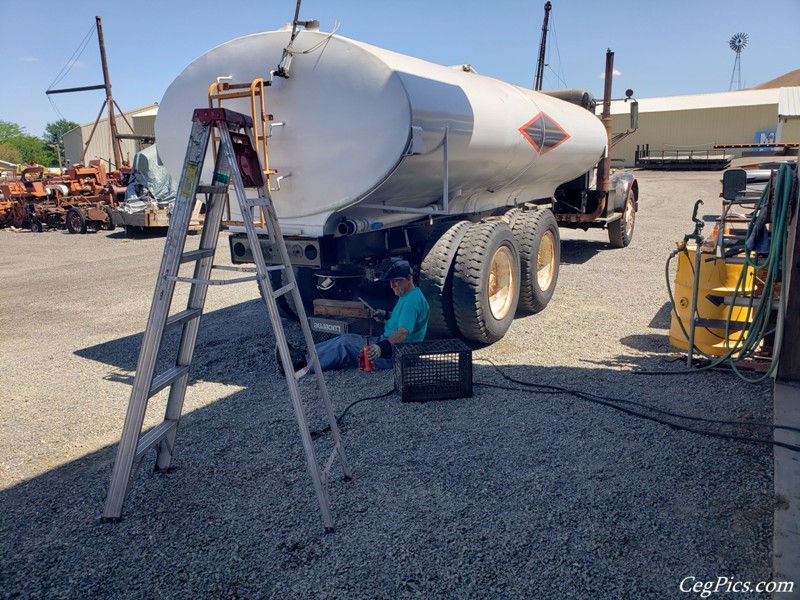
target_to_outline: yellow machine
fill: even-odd
[[[714,243],[707,243],[700,246],[700,256],[697,255],[697,243],[678,244],[686,248],[678,252],[678,262],[673,294],[674,302],[669,338],[672,345],[683,350],[688,350],[691,329],[694,325],[694,348],[710,356],[723,356],[739,345],[744,327],[752,321],[754,309],[745,305],[738,305],[741,300],[751,298],[755,291],[755,270],[748,266],[743,278],[744,261],[742,256],[720,258],[716,256]],[[696,311],[692,311],[693,297],[695,297]]]

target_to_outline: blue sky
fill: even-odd
[[[225,3],[197,0],[193,2],[140,0],[132,2],[40,0],[36,4],[36,18],[5,18],[0,29],[0,54],[4,70],[0,92],[0,119],[24,126],[30,135],[42,135],[46,124],[62,117],[81,123],[94,121],[105,97],[102,91],[44,95],[94,26],[96,16],[101,16],[114,97],[124,111],[158,102],[171,81],[195,58],[214,46],[243,35],[278,28],[292,19],[296,0],[235,0]],[[605,48],[615,51],[614,97],[619,97],[629,87],[641,98],[728,91],[735,57],[727,42],[737,32],[747,32],[751,41],[740,57],[743,86],[753,86],[799,68],[800,0],[616,0],[609,2],[574,0],[551,0],[553,5],[545,88],[583,87],[602,97]],[[326,32],[338,22],[340,35],[441,64],[470,64],[480,73],[526,87],[533,87],[545,0],[302,0],[300,19],[318,19]],[[96,34],[92,35],[76,63],[54,88],[76,87],[103,83]],[[22,5],[12,10],[11,0],[0,0],[4,16],[29,10]]]

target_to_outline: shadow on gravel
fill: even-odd
[[[671,325],[672,313],[672,304],[666,301],[653,317],[648,326],[654,329],[669,329]]]
[[[685,577],[735,573],[751,581],[769,581],[772,508],[770,448],[678,431],[563,392],[563,387],[697,414],[765,421],[770,413],[769,395],[754,395],[720,373],[707,374],[700,394],[697,379],[687,375],[655,380],[604,367],[560,368],[516,364],[501,367],[505,374],[543,387],[511,390],[495,386],[517,387],[475,353],[473,398],[422,403],[401,403],[397,395],[355,404],[343,420],[342,432],[355,480],[345,483],[336,464],[329,485],[336,532],[324,534],[284,381],[276,377],[266,323],[257,321],[252,302],[206,315],[198,351],[198,375],[246,388],[183,416],[176,445],[175,468],[166,474],[152,473],[153,452],[132,484],[122,523],[104,525],[99,521],[117,448],[108,447],[1,492],[0,561],[5,597],[94,598],[310,598],[501,597],[652,598],[679,597],[678,584]],[[391,372],[340,371],[326,377],[337,415],[355,400],[392,388]],[[127,370],[134,370],[140,335],[85,349],[79,354]],[[307,403],[312,430],[325,423],[317,403]],[[330,435],[316,441],[323,463],[330,451]],[[631,364],[652,365],[649,357],[627,357]],[[628,343],[648,347],[648,339],[628,339]],[[244,321],[250,326],[239,332],[230,323]]]
[[[149,227],[129,226],[127,227],[118,227],[106,237],[113,239],[147,239],[165,237],[169,227]]]
[[[263,302],[259,299],[204,314],[200,326],[193,364],[190,374],[190,383],[200,380],[236,385],[241,384],[241,373],[261,369],[267,364],[274,368],[274,342],[267,312]],[[110,380],[132,383],[142,343],[143,333],[120,338],[76,351],[78,356],[110,365],[121,372],[110,372],[106,378]],[[156,373],[160,372],[174,365],[180,338],[180,329],[166,333],[160,350]],[[290,342],[294,331],[298,340],[303,338],[298,326],[285,322]]]
[[[590,240],[567,240],[561,239],[560,262],[564,264],[573,264],[577,265],[586,263],[599,253],[607,249],[611,246],[607,243]]]

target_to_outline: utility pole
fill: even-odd
[[[54,144],[50,145],[57,151],[59,169],[59,173],[63,175],[63,171],[60,145],[63,141],[62,139],[59,139],[59,143]]]
[[[112,148],[114,156],[115,168],[120,168],[122,164],[121,159],[122,155],[115,116],[114,104],[106,57],[102,27],[101,17],[96,15],[96,21],[103,73],[106,96],[106,103],[108,108],[109,122],[111,133]]]
[[[537,65],[537,69],[534,86],[534,91],[540,91],[542,88],[543,72],[545,63],[546,43],[547,34],[549,19],[549,14],[552,7],[551,2],[547,1],[544,7],[545,12],[544,17]]]
[[[108,105],[109,124],[111,135],[111,144],[115,163],[114,168],[120,168],[122,154],[120,142],[120,135],[117,130],[114,106],[119,107],[113,99],[107,61],[105,52],[104,39],[102,30],[101,17],[96,16],[96,23],[104,80],[104,84],[61,89],[54,90],[50,89],[45,92],[47,95],[104,89],[106,93],[106,98],[98,114],[88,139],[85,143],[84,149],[81,159],[81,163],[85,164],[85,156],[104,110]],[[124,113],[120,108],[120,113],[127,123]],[[133,130],[128,122],[129,127]]]

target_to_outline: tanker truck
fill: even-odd
[[[371,308],[390,308],[394,297],[376,282],[384,262],[395,255],[408,259],[418,273],[418,284],[430,303],[429,337],[458,337],[478,343],[492,343],[504,337],[516,314],[537,313],[548,305],[557,284],[560,253],[559,227],[607,229],[611,246],[623,247],[631,243],[639,188],[632,174],[608,175],[610,127],[594,114],[594,103],[588,94],[539,93],[480,75],[467,65],[445,67],[314,29],[288,28],[256,34],[226,42],[196,59],[170,84],[161,101],[155,126],[159,157],[175,178],[181,173],[193,109],[214,103],[252,116],[271,196],[308,313],[319,298],[350,305],[358,299]],[[252,263],[253,250],[240,226],[242,215],[227,216],[231,258],[235,264]],[[264,233],[262,248],[268,263],[280,261]],[[296,316],[297,310],[283,299],[283,313]]]

